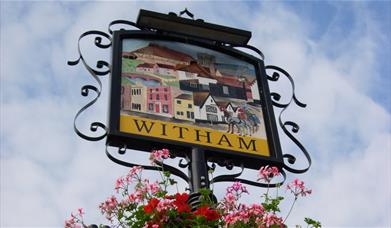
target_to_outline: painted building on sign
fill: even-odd
[[[141,83],[137,82],[136,84],[131,86],[131,111],[140,112],[146,112],[146,105],[147,99],[146,90],[146,86],[145,86]]]
[[[146,88],[147,92],[147,111],[148,113],[162,116],[167,117],[173,117],[173,104],[172,104],[174,97],[178,92],[175,88],[168,86],[155,86],[153,87],[148,87]]]
[[[207,92],[194,92],[193,95],[195,117],[196,121],[206,122],[213,123],[223,122],[224,121],[222,117],[223,115],[218,105],[212,96]]]
[[[125,111],[130,111],[131,109],[131,85],[129,84],[125,84],[121,86],[121,109]]]
[[[208,127],[212,131],[230,132],[230,134],[237,134],[241,136],[258,134],[261,138],[265,134],[264,129],[254,131],[250,129],[255,129],[248,118],[253,114],[258,116],[263,112],[259,107],[259,100],[258,87],[255,74],[248,66],[221,63],[221,59],[210,53],[192,51],[188,53],[175,49],[169,48],[161,44],[147,43],[145,47],[130,51],[123,52],[122,57],[123,65],[122,72],[123,82],[122,86],[124,94],[121,94],[121,110],[125,111],[123,115],[136,115],[137,117],[188,125]],[[248,106],[247,113],[243,107]]]
[[[174,115],[175,119],[189,121],[195,122],[194,108],[194,104],[192,95],[183,93],[175,98],[174,103]]]
[[[155,74],[166,75],[176,77],[176,72],[174,67],[170,65],[155,63],[156,64],[144,63],[136,66],[136,72],[141,73],[151,73]]]
[[[175,66],[179,64],[188,64],[192,61],[194,60],[191,56],[184,53],[178,52],[160,45],[152,43],[151,42],[148,46],[138,49],[132,52],[132,54],[136,55],[137,60],[154,64],[155,63],[165,64],[168,65]]]
[[[189,65],[181,65],[176,67],[177,73],[178,71],[178,76],[179,80],[186,80],[197,79],[200,85],[209,86],[210,83],[217,83],[217,80],[211,76],[210,70],[207,68],[203,67],[200,65],[195,61],[191,61]]]

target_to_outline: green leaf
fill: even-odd
[[[211,194],[211,190],[210,189],[202,188],[197,191],[203,196],[209,196]]]
[[[262,203],[262,205],[266,211],[271,212],[280,212],[279,206],[280,202],[284,199],[284,197],[280,197],[282,196],[278,197],[273,199],[271,199],[270,203],[266,201],[267,202]]]
[[[303,220],[309,225],[310,225],[315,228],[319,228],[321,227],[321,223],[318,221],[314,220],[310,218],[307,218],[307,217]]]
[[[171,185],[173,185],[177,183],[174,179],[169,179],[170,186]]]
[[[170,177],[171,173],[168,171],[164,171],[163,174],[164,176],[169,177]]]

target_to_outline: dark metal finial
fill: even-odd
[[[194,20],[194,15],[189,11],[188,10],[186,7],[185,10],[184,10],[179,13],[179,17],[180,15],[182,17],[183,14],[185,14],[190,17],[190,18]]]

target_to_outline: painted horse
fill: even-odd
[[[245,135],[247,135],[249,132],[246,120],[242,119],[244,116],[240,117],[234,117],[232,112],[230,112],[225,109],[223,109],[224,117],[225,122],[228,124],[228,128],[227,132],[233,134],[235,125],[238,131],[237,132],[240,136]]]

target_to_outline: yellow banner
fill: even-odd
[[[227,133],[207,128],[197,127],[184,124],[149,119],[140,117],[125,115],[120,115],[120,130],[121,132],[169,140],[195,144],[217,148],[240,152],[247,153],[255,155],[270,156],[267,140],[265,139],[254,138],[249,136],[241,136],[234,134]]]

